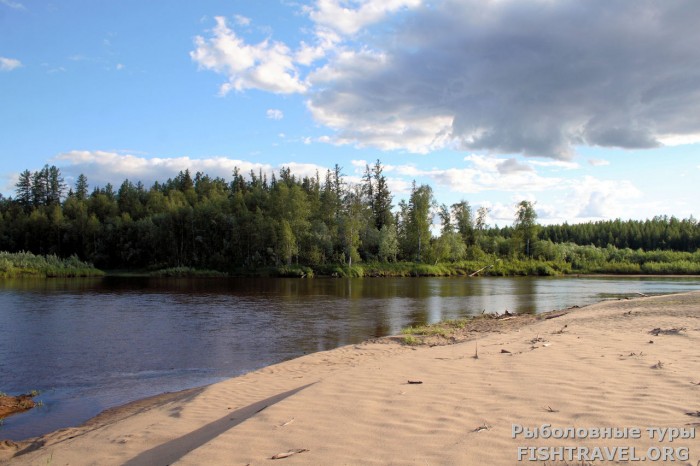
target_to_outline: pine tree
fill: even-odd
[[[32,173],[28,170],[24,170],[19,176],[18,182],[15,184],[16,190],[16,200],[27,210],[32,204],[33,197],[32,192]]]
[[[88,183],[87,178],[84,174],[80,174],[76,181],[75,190],[75,196],[78,200],[82,201],[86,200],[88,191]]]

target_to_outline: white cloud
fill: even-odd
[[[277,120],[281,120],[285,117],[282,111],[278,109],[268,109],[266,113],[268,119]]]
[[[608,160],[598,159],[589,159],[588,162],[590,165],[595,166],[606,166],[610,165],[610,162]]]
[[[525,192],[537,192],[559,188],[566,181],[557,177],[544,177],[537,174],[532,168],[513,159],[506,159],[477,155],[471,155],[464,158],[469,166],[462,168],[433,169],[425,170],[409,164],[403,165],[388,165],[384,166],[385,173],[394,173],[404,177],[425,178],[433,182],[439,187],[446,188],[455,193],[473,194],[488,191]],[[364,161],[355,161],[362,164],[364,170]]]
[[[578,163],[569,161],[555,160],[541,161],[535,160],[531,160],[528,162],[532,165],[542,167],[548,167],[559,168],[569,170],[579,169],[580,165]]]
[[[421,5],[422,0],[318,0],[314,8],[308,7],[307,11],[312,21],[319,27],[329,29],[345,35],[352,35],[369,25],[382,21],[390,14],[403,9],[415,8]]]
[[[326,55],[327,51],[330,47],[326,46],[312,46],[304,42],[301,42],[299,50],[295,54],[295,61],[301,65],[310,66],[313,62],[322,58]]]
[[[695,144],[700,142],[700,133],[693,134],[686,134],[668,135],[659,137],[659,141],[663,144],[667,146],[675,146],[691,144]]]
[[[311,178],[315,178],[317,173],[323,179],[328,168],[326,167],[311,163],[288,162],[281,165],[290,169],[292,174],[299,178],[307,177]]]
[[[294,53],[287,44],[266,40],[254,45],[248,44],[229,27],[222,16],[215,17],[216,24],[209,39],[199,36],[195,38],[196,49],[190,53],[191,58],[203,68],[227,75],[228,81],[220,87],[220,93],[224,95],[232,90],[258,89],[276,93],[304,93],[308,86],[301,78],[297,66],[309,66],[318,60],[326,57],[329,52],[337,53],[343,50],[337,46],[343,41],[343,36],[356,34],[362,28],[381,21],[389,15],[405,9],[418,7],[423,0],[317,0],[314,6],[305,6],[301,9],[315,25],[311,44],[302,40]],[[234,22],[239,26],[246,27],[252,23],[246,16],[234,15]]]
[[[118,187],[126,178],[135,183],[139,181],[148,187],[155,181],[162,182],[177,175],[180,171],[189,170],[193,177],[196,172],[202,172],[210,176],[230,180],[236,166],[245,177],[253,170],[257,174],[260,170],[270,178],[273,173],[278,174],[280,168],[287,167],[291,169],[292,174],[298,177],[315,177],[317,170],[322,178],[329,167],[308,163],[301,163],[292,161],[275,166],[269,164],[225,157],[197,158],[184,157],[166,157],[150,158],[120,151],[75,151],[59,154],[53,161],[67,177],[75,178],[82,173],[86,175],[91,186],[103,186],[110,183]]]
[[[235,15],[234,18],[237,25],[242,26],[247,26],[251,24],[251,22],[250,18],[240,15]]]
[[[18,68],[23,66],[20,60],[9,58],[4,57],[0,57],[0,71],[11,71]]]
[[[93,186],[99,185],[103,186],[107,183],[117,184],[129,178],[132,182],[141,181],[147,186],[155,181],[162,181],[175,176],[181,171],[189,169],[192,174],[201,171],[213,177],[219,176],[225,179],[230,179],[234,168],[239,167],[242,173],[247,174],[251,169],[257,172],[260,168],[265,172],[273,170],[271,165],[220,157],[197,159],[186,157],[160,158],[149,158],[137,155],[103,151],[80,151],[76,150],[58,155],[55,160],[65,174],[75,176],[84,173]]]
[[[203,69],[211,70],[225,75],[228,80],[220,88],[220,94],[224,95],[232,90],[241,91],[248,89],[258,89],[270,92],[283,94],[305,92],[306,86],[300,79],[294,64],[291,50],[283,43],[267,39],[255,45],[248,44],[227,26],[225,18],[216,16],[216,25],[209,40],[199,35],[195,39],[196,49],[190,53],[190,57]]]
[[[538,216],[538,222],[542,224],[553,224],[567,222],[582,222],[618,218],[631,218],[635,212],[643,216],[645,209],[639,210],[635,202],[642,200],[642,193],[629,180],[603,180],[586,176],[579,179],[561,180],[561,183],[546,190],[541,190],[537,193],[530,191],[515,191],[511,197],[513,203],[493,202],[488,201],[480,203],[491,210],[489,218],[501,226],[510,224],[514,221],[515,204],[523,199],[533,202]],[[662,210],[663,206],[653,207]]]
[[[489,212],[486,218],[487,224],[495,224],[502,226],[510,225],[514,222],[516,209],[515,204],[507,204],[499,202],[493,203],[488,202],[481,205],[488,208]]]
[[[120,71],[124,69],[125,67],[126,66],[121,63],[119,63],[115,66],[116,70]]]
[[[26,10],[25,6],[21,3],[16,1],[10,0],[0,0],[0,3],[13,9],[20,10]]]
[[[629,216],[626,206],[630,200],[641,198],[642,194],[631,182],[624,180],[601,180],[587,176],[579,183],[574,183],[571,187],[573,193],[571,198],[578,209],[572,211],[578,212],[577,217],[584,219],[598,219],[619,218]]]

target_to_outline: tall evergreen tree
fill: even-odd
[[[387,180],[383,173],[383,168],[379,160],[377,160],[372,170],[373,184],[372,200],[371,207],[375,226],[379,231],[386,225],[392,225],[394,220],[392,212],[392,196],[388,186]]]
[[[16,190],[16,199],[26,210],[32,205],[33,197],[32,185],[33,181],[32,174],[29,170],[24,170],[19,176],[18,182],[15,184]]]
[[[55,166],[48,167],[46,176],[48,189],[46,205],[56,205],[60,204],[66,190],[67,186],[61,173],[59,168]],[[46,166],[44,170],[47,170]]]
[[[75,189],[75,196],[78,200],[83,201],[87,199],[88,191],[89,187],[88,186],[88,182],[87,178],[84,174],[80,174],[76,180]]]

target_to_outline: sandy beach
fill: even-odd
[[[21,465],[154,465],[341,464],[356,465],[493,464],[622,464],[645,458],[649,464],[696,464],[700,463],[700,393],[700,292],[606,302],[570,311],[552,319],[530,319],[521,325],[497,325],[468,335],[467,341],[441,346],[407,346],[389,338],[312,354],[203,388],[155,397],[106,412],[81,427],[66,429],[20,443],[0,443],[0,462]]]

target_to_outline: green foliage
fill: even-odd
[[[225,277],[229,275],[226,273],[214,270],[200,270],[189,267],[173,267],[171,268],[161,269],[151,272],[150,275],[155,277],[182,278],[204,278]]]
[[[314,273],[313,269],[304,266],[292,265],[285,265],[285,266],[276,267],[274,275],[278,277],[297,278],[314,278]]]
[[[403,343],[410,346],[414,346],[422,344],[422,340],[419,339],[412,335],[404,335],[403,338]]]
[[[488,209],[482,206],[474,212],[467,201],[440,206],[441,234],[432,236],[437,205],[430,186],[414,184],[409,199],[400,202],[395,212],[380,161],[366,168],[361,184],[346,183],[339,165],[322,176],[297,177],[286,167],[269,179],[261,172],[244,175],[234,168],[230,181],[200,173],[180,172],[176,177],[147,187],[124,179],[117,190],[109,184],[88,194],[88,179],[81,174],[69,195],[58,168],[46,166],[35,172],[24,170],[17,179],[15,199],[0,198],[0,249],[21,255],[23,250],[47,259],[45,264],[25,267],[8,258],[0,259],[0,275],[7,276],[26,274],[57,276],[95,273],[90,263],[105,269],[160,270],[161,275],[175,276],[220,273],[283,276],[326,275],[344,277],[381,276],[434,276],[467,275],[490,265],[481,275],[554,275],[570,273],[700,274],[700,224],[693,218],[656,217],[645,221],[611,221],[570,225],[539,226],[533,204],[525,200],[516,205],[514,225],[501,228],[486,225]],[[70,257],[81,263],[66,267],[58,257]]]
[[[0,252],[0,277],[7,278],[21,276],[56,277],[81,277],[98,276],[103,275],[103,272],[94,268],[91,264],[81,261],[76,256],[72,256],[66,259],[61,259],[54,255],[40,256],[27,252],[12,253],[4,252]]]

